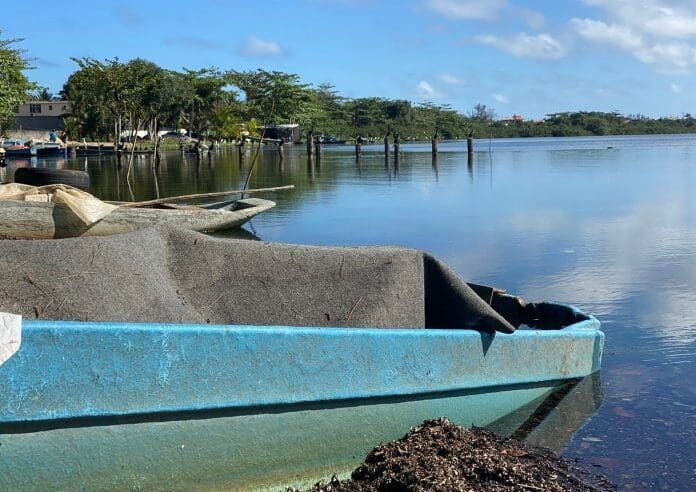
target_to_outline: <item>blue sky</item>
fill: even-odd
[[[129,59],[141,56],[168,68],[270,69],[296,73],[307,83],[331,82],[341,94],[350,97],[375,96],[451,104],[456,110],[467,111],[480,102],[492,107],[501,116],[517,113],[534,119],[552,112],[574,110],[617,110],[627,114],[641,113],[653,116],[696,113],[696,0],[266,0],[254,2],[235,0],[142,1],[74,0],[52,4],[36,0],[13,3],[12,14],[0,23],[4,37],[24,37],[21,45],[34,60],[30,78],[56,92],[75,68],[70,56]]]

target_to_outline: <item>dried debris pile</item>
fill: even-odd
[[[413,429],[401,439],[378,446],[370,452],[363,463],[353,472],[350,480],[340,481],[334,478],[329,484],[319,483],[313,487],[312,492],[375,491],[463,491],[476,490],[499,491],[595,491],[616,490],[615,486],[602,477],[595,476],[581,469],[574,463],[547,450],[532,447],[514,439],[502,437],[479,428],[465,429],[456,425],[446,419],[426,420],[422,425]]]

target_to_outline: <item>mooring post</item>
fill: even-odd
[[[315,150],[317,161],[321,160],[322,154],[322,145],[323,141],[322,137],[320,137],[315,140]]]
[[[438,135],[436,131],[431,141],[432,149],[432,154],[433,156],[437,156],[438,152]]]
[[[313,134],[313,133],[314,132],[310,131],[309,131],[307,135],[307,140],[306,145],[307,151],[307,155],[310,156],[312,155]]]
[[[467,142],[467,150],[469,158],[472,159],[474,150],[474,147],[473,132],[468,133]]]
[[[389,146],[389,132],[387,132],[384,138],[384,144],[385,158],[388,158],[389,156],[390,151]]]
[[[281,139],[278,144],[278,151],[279,157],[281,161],[284,160],[285,156],[284,155],[284,146],[283,148],[284,143],[283,139]]]
[[[396,134],[394,138],[394,149],[395,157],[397,157],[400,151],[400,135],[398,134]]]
[[[361,147],[363,139],[362,139],[361,135],[358,135],[356,139],[355,150],[355,154],[356,160],[360,160],[362,156],[362,151]]]

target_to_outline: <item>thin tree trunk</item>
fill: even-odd
[[[120,166],[121,159],[121,155],[119,147],[122,129],[122,117],[120,113],[116,119],[116,133],[114,143],[114,150],[117,160],[117,161]]]
[[[134,159],[135,150],[136,148],[135,143],[136,139],[141,127],[142,120],[138,118],[135,132],[133,135],[133,139],[131,151],[129,158],[128,168],[126,177],[128,182],[130,183],[130,179],[131,171]]]
[[[153,156],[156,164],[159,162],[159,155],[158,151],[159,141],[158,128],[157,119],[155,116],[153,125],[154,131],[154,152]]]
[[[152,169],[155,187],[155,190],[157,199],[161,198],[160,197],[157,174],[155,166],[153,164]]]

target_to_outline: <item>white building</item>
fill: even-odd
[[[28,101],[16,108],[13,113],[14,117],[9,129],[21,133],[26,132],[30,135],[32,131],[41,132],[49,132],[52,130],[65,130],[64,115],[71,111],[71,101],[56,100],[54,101]]]

